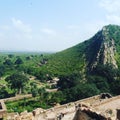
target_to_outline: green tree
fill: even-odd
[[[98,89],[103,93],[104,92],[110,92],[110,87],[108,82],[106,78],[105,77],[92,75],[93,76],[88,76],[87,79],[88,83],[93,84],[95,84]]]
[[[0,90],[0,99],[5,98],[6,98],[10,95],[8,95],[8,90],[7,92],[6,87],[1,87]]]
[[[96,88],[95,84],[92,84],[83,83],[79,84],[76,86],[69,89],[67,89],[63,90],[63,93],[66,97],[66,102],[69,102],[78,100],[89,97],[96,95],[100,93],[99,89]]]
[[[15,56],[13,54],[9,54],[8,56],[9,58],[13,58]]]
[[[61,88],[59,89],[64,89],[73,87],[79,84],[81,80],[81,76],[80,73],[76,72],[74,73],[72,73],[67,75],[63,75],[59,77],[60,80],[58,82],[58,86]]]
[[[32,82],[31,84],[30,82],[31,88],[32,96],[35,97],[38,95],[38,90],[39,90],[36,84],[37,83]]]
[[[115,81],[111,83],[111,92],[115,95],[120,95],[120,79],[119,79],[115,80]]]
[[[3,74],[4,76],[5,70],[5,66],[4,65],[0,65],[0,78]]]
[[[3,63],[5,65],[9,65],[7,66],[13,65],[12,61],[10,59],[6,59]]]
[[[65,99],[65,97],[62,91],[58,91],[51,94],[50,104],[51,103],[62,103],[60,102],[64,103]]]
[[[23,61],[19,56],[15,62],[15,64],[19,65],[23,63]]]
[[[31,90],[32,94],[32,97],[36,97],[38,94],[38,90],[37,89],[33,89]]]
[[[44,99],[46,103],[47,104],[48,104],[50,99],[51,99],[52,95],[51,97],[51,93],[47,92],[45,92],[44,95]]]
[[[45,88],[43,87],[41,88],[39,88],[38,91],[40,102],[41,104],[44,98],[44,95],[46,92]]]
[[[43,70],[39,70],[35,72],[35,75],[37,78],[38,79],[42,82],[45,82],[47,79],[46,72]]]
[[[18,93],[21,94],[22,90],[28,81],[29,80],[24,74],[18,73],[13,73],[13,74],[9,76],[5,79],[8,83],[10,85],[11,89],[17,90]]]
[[[92,74],[96,75],[101,76],[107,79],[108,82],[113,82],[114,81],[116,76],[117,76],[118,72],[118,70],[114,68],[112,64],[108,64],[104,65],[100,64],[96,66],[97,67],[93,69]]]

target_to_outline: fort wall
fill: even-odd
[[[95,111],[95,107],[96,108],[103,105],[105,106],[107,104],[113,101],[118,100],[118,101],[120,100],[120,96],[118,96],[110,98],[105,97],[104,99],[100,97],[102,96],[100,95],[98,95],[84,99],[73,102],[68,103],[63,105],[53,107],[49,109],[45,110],[41,108],[38,108],[32,111],[33,112],[28,112],[26,111],[19,114],[13,114],[11,118],[14,120],[20,119],[23,120],[56,120],[60,118],[62,119],[60,120],[73,120],[73,118],[75,118],[76,113],[79,109],[77,108],[85,108],[84,110],[82,109],[80,109],[84,111],[81,111],[85,113],[83,114],[88,114],[92,116],[93,116],[97,115],[96,116],[105,118],[107,120],[108,116],[105,116],[100,113],[100,111]],[[8,114],[8,118],[10,118],[6,120],[11,120],[10,117],[10,114]],[[109,118],[109,120],[114,120],[111,118]],[[113,115],[115,116],[114,119],[117,115]],[[115,114],[117,113],[116,111]],[[28,97],[30,97],[29,95]],[[118,115],[119,116],[119,113]]]

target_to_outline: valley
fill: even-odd
[[[38,108],[45,109],[49,109],[59,105],[61,106],[68,103],[73,102],[94,96],[103,93],[109,93],[113,96],[120,95],[120,59],[119,61],[120,55],[120,26],[116,25],[106,25],[92,37],[89,39],[72,47],[57,53],[5,53],[1,52],[0,55],[0,99],[4,99],[23,95],[24,96],[31,94],[30,98],[25,97],[19,100],[5,101],[6,108],[8,113],[11,114],[16,112],[20,114],[22,112],[26,111],[31,112]]]

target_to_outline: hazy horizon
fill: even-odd
[[[27,50],[29,51],[25,50],[27,51],[23,50],[0,50],[0,53],[12,54],[17,53],[30,53],[43,54],[50,54],[59,52],[61,51],[34,51],[30,50],[32,51]]]
[[[5,1],[1,1],[0,8],[0,13],[1,17],[0,24],[0,50],[7,51],[42,51],[47,52],[49,51],[56,52],[64,50],[92,37],[92,36],[104,26],[110,24],[115,24],[120,25],[120,1],[118,0],[93,0],[89,1],[85,0],[84,1],[78,0],[59,0],[61,1],[53,0],[17,0],[19,1],[13,0],[3,0]]]

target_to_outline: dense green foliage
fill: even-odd
[[[30,112],[35,109],[39,107],[46,109],[52,107],[49,105],[47,105],[45,101],[41,103],[39,100],[40,99],[25,99],[21,100],[12,102],[6,102],[7,108],[9,113],[10,112],[20,112],[18,113],[25,111],[26,110]]]
[[[47,92],[44,88],[41,88],[37,90],[37,95],[32,97],[32,98],[25,99],[27,98],[25,98],[21,100],[15,101],[6,102],[7,108],[9,113],[10,112],[20,112],[18,113],[25,111],[23,110],[32,111],[35,109],[39,107],[46,109],[50,108],[51,107],[57,103],[61,103],[59,102],[64,101],[62,92],[58,91],[60,92],[51,93]]]
[[[94,36],[88,40],[81,43],[75,46],[60,52],[52,54],[53,55],[45,54],[0,54],[0,75],[1,79],[0,94],[0,98],[8,97],[14,95],[15,90],[9,88],[15,88],[20,85],[23,90],[23,94],[28,93],[32,93],[33,97],[32,99],[25,100],[15,102],[7,103],[7,107],[13,111],[18,111],[18,112],[22,111],[26,109],[30,111],[37,107],[48,108],[59,103],[61,104],[92,96],[98,94],[105,92],[108,92],[114,95],[120,95],[120,39],[120,26],[110,25],[106,26]],[[100,46],[109,41],[109,46],[113,45],[112,40],[114,40],[115,44],[115,59],[117,63],[118,68],[116,68],[110,63],[103,64],[102,59],[103,59],[102,54],[103,50],[98,49],[104,49]],[[55,76],[59,79],[57,86],[58,91],[54,92],[47,92],[46,89],[51,87],[50,85]],[[24,87],[24,79],[26,75],[29,79],[26,85]],[[96,60],[99,51],[100,57],[99,61]],[[21,73],[25,75],[24,77],[18,75]],[[93,68],[92,64],[98,62]],[[17,85],[17,84],[20,79],[21,84]],[[14,84],[10,84],[13,82],[8,80],[13,80]],[[24,106],[22,110],[21,106]],[[14,74],[17,73],[17,75]],[[16,86],[10,86],[15,85]],[[20,87],[17,88],[20,89]]]
[[[42,67],[43,67],[45,63],[42,62],[46,60],[47,60],[49,56],[49,54],[44,54],[32,53],[0,53],[0,98],[5,98],[16,95],[15,94],[15,93],[19,93],[21,91],[23,93],[31,93],[32,86],[32,82],[33,83],[39,86],[40,82],[40,81],[45,81],[47,78],[46,74],[40,74],[44,72],[43,71]],[[33,79],[31,82],[30,79],[33,78]],[[44,77],[44,80],[43,79]]]
[[[24,86],[25,86],[29,79],[23,74],[21,73],[13,73],[13,74],[9,76],[5,79],[8,83],[11,89],[14,89],[16,91],[17,89],[17,91],[20,95],[22,91]]]
[[[85,61],[85,53],[84,55],[85,51],[86,47],[87,47],[88,41],[84,42],[80,44],[78,44],[78,45],[63,51],[52,55],[49,60],[45,67],[47,68],[48,72],[49,73],[56,76],[71,74],[73,72],[79,71],[83,72],[81,73],[84,73],[84,71],[81,71],[84,68],[86,64]]]

